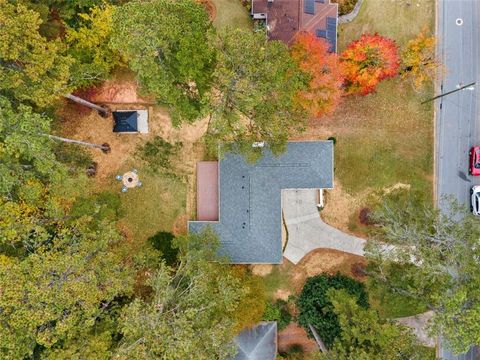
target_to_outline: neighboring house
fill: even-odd
[[[337,32],[338,4],[334,3],[330,3],[330,0],[251,0],[251,16],[257,20],[265,20],[269,38],[275,40],[280,40],[289,45],[293,42],[294,37],[298,31],[303,31],[309,32],[320,38],[326,39],[331,44],[330,51],[337,52]]]
[[[237,351],[235,360],[275,360],[277,352],[277,322],[262,322],[250,329],[243,330],[234,340]]]
[[[198,232],[210,225],[219,236],[221,244],[220,254],[228,256],[232,263],[251,264],[257,263],[278,264],[282,262],[282,214],[281,193],[282,189],[324,189],[333,187],[333,141],[308,141],[306,142],[289,142],[285,152],[276,158],[267,148],[262,158],[253,164],[248,163],[238,154],[228,153],[218,162],[198,162],[197,167],[197,221],[189,221],[189,231]]]

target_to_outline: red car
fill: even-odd
[[[476,147],[472,147],[469,153],[469,159],[470,157],[469,164],[469,174],[473,175],[474,176],[479,176],[480,174],[480,146],[474,146]]]

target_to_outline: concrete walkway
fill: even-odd
[[[431,347],[435,347],[435,339],[431,337],[428,333],[427,329],[428,323],[434,315],[434,311],[428,311],[422,314],[401,318],[395,319],[395,321],[408,327],[412,329],[412,333],[415,334],[419,341],[426,346]]]
[[[364,248],[366,240],[346,234],[331,226],[326,224],[320,217],[317,207],[317,190],[313,189],[303,189],[299,190],[282,190],[282,206],[283,214],[288,233],[288,242],[283,255],[290,261],[296,264],[307,254],[311,251],[318,248],[327,248],[364,256]]]

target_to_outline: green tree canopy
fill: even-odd
[[[182,120],[191,121],[195,120],[203,114],[205,107],[208,103],[207,95],[211,85],[211,76],[214,69],[215,59],[215,51],[211,39],[213,28],[205,8],[193,0],[157,0],[145,2],[136,0],[116,8],[113,18],[113,31],[111,44],[113,48],[122,54],[132,70],[136,73],[139,81],[145,91],[153,95],[161,102],[168,106],[174,123],[179,124]]]
[[[115,359],[147,359],[152,358],[175,359],[221,359],[232,353],[229,345],[239,327],[235,315],[243,306],[244,301],[259,295],[254,287],[248,285],[249,278],[239,276],[230,265],[222,262],[212,262],[216,257],[216,251],[219,241],[210,229],[200,234],[191,234],[186,237],[176,238],[175,242],[179,249],[179,262],[175,271],[163,264],[150,277],[149,284],[152,288],[152,298],[134,300],[123,313],[121,330],[123,337]],[[261,318],[262,308],[259,313],[257,321]],[[256,312],[253,307],[249,311]]]
[[[71,81],[78,87],[83,87],[91,85],[100,80],[105,80],[113,68],[121,63],[120,55],[115,51],[110,48],[109,43],[112,32],[113,22],[112,16],[114,10],[114,6],[106,4],[91,8],[89,12],[79,14],[80,21],[73,27],[68,28],[66,34],[66,42],[68,46],[68,54],[72,56],[75,61],[71,68]]]
[[[309,78],[298,67],[291,57],[286,45],[279,41],[269,41],[261,31],[256,33],[228,28],[219,34],[217,41],[218,55],[218,63],[214,76],[215,92],[212,96],[212,115],[208,130],[209,142],[215,150],[219,140],[227,144],[235,142],[238,150],[251,157],[256,155],[251,143],[258,141],[267,141],[273,152],[278,153],[284,149],[288,137],[292,132],[303,129],[306,123],[307,115],[297,104],[295,97],[299,90],[305,88]]]
[[[297,301],[297,305],[300,313],[298,317],[299,324],[304,327],[310,337],[312,334],[309,325],[313,326],[317,331],[321,338],[327,348],[331,348],[334,342],[341,334],[341,329],[338,318],[335,312],[331,301],[327,294],[330,289],[345,289],[350,295],[354,296],[359,305],[364,308],[368,308],[368,294],[366,293],[364,284],[338,273],[335,275],[322,274],[308,278]]]
[[[91,230],[90,219],[84,218],[69,224],[57,227],[56,232],[32,253],[24,258],[14,258],[0,255],[3,261],[0,271],[0,279],[2,294],[0,301],[1,314],[0,337],[0,348],[4,358],[16,359],[31,355],[37,345],[49,348],[74,337],[80,332],[93,327],[96,321],[115,298],[121,295],[132,294],[134,276],[130,269],[122,264],[122,255],[115,246],[121,239],[116,231],[107,224],[103,224],[101,232]]]
[[[441,334],[457,352],[464,352],[473,344],[480,344],[480,272],[478,271],[480,263],[480,224],[474,216],[454,202],[445,202],[449,210],[442,213],[430,205],[422,205],[399,197],[387,202],[375,214],[375,222],[381,225],[379,238],[397,246],[389,251],[373,242],[367,250],[367,256],[370,261],[369,272],[376,282],[393,291],[422,301],[435,312],[431,329],[434,334]]]
[[[70,91],[68,84],[70,74],[69,69],[72,62],[71,58],[63,55],[62,44],[58,41],[49,41],[38,33],[41,21],[38,13],[20,4],[14,5],[6,0],[0,0],[0,23],[2,27],[0,34],[0,93],[21,101],[28,101],[39,106],[45,106],[50,104],[60,96]]]
[[[408,328],[380,319],[376,311],[371,309],[366,309],[358,305],[356,298],[351,296],[343,289],[339,290],[329,289],[328,296],[333,305],[333,311],[337,315],[341,330],[341,334],[336,340],[332,349],[328,353],[318,356],[318,360],[381,360],[385,359],[394,360],[420,360],[435,359],[434,353],[423,347]]]
[[[64,165],[57,161],[52,151],[50,140],[41,134],[50,133],[50,120],[43,116],[33,113],[30,107],[21,105],[16,108],[5,98],[0,96],[0,237],[0,246],[5,245],[12,246],[16,248],[25,248],[42,242],[50,237],[49,227],[59,219],[65,218],[65,210],[68,205],[79,193],[82,176],[72,179],[67,176],[67,171]]]

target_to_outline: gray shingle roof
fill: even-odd
[[[237,349],[235,360],[273,360],[276,358],[277,348],[277,322],[263,322],[251,329],[245,329],[233,340]]]
[[[261,159],[254,164],[249,164],[238,154],[228,153],[220,160],[219,169],[220,184],[219,189],[219,222],[189,222],[189,231],[198,232],[210,225],[219,236],[221,243],[221,255],[227,255],[232,263],[281,263],[282,259],[281,228],[281,189],[319,188],[333,188],[333,143],[329,141],[311,141],[309,142],[289,142],[284,153],[276,158],[267,148]]]

